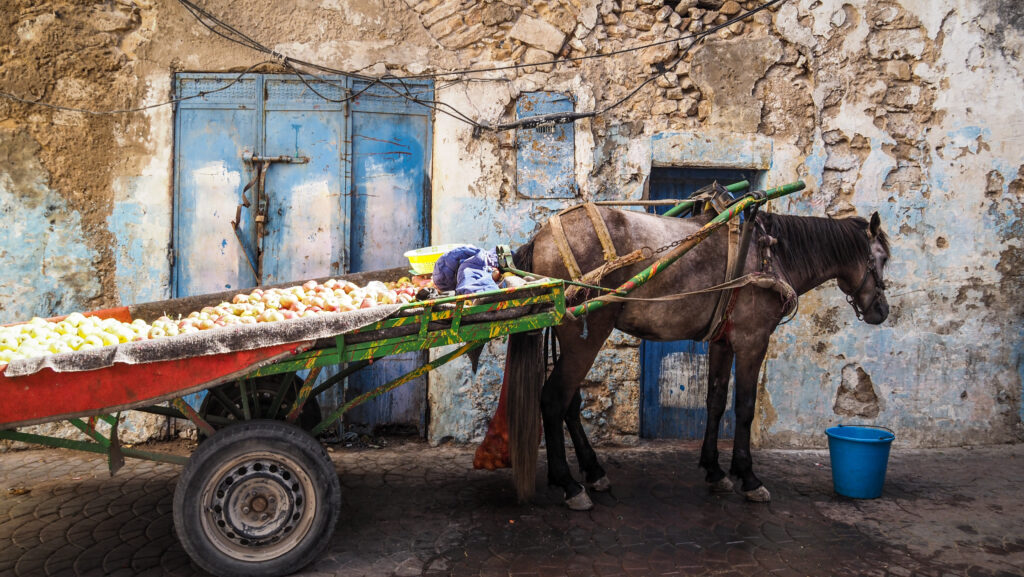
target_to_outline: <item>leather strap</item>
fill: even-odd
[[[644,260],[647,256],[643,249],[638,249],[628,254],[605,263],[596,269],[587,273],[582,277],[581,282],[589,284],[599,284],[604,277],[614,271],[624,267]],[[575,297],[585,287],[575,286],[568,286],[565,291],[567,301],[572,301]]]
[[[613,261],[618,257],[605,222],[601,216],[598,207],[592,203],[586,203],[584,206],[593,225],[598,238],[602,246],[604,259],[607,262]]]
[[[560,213],[550,217],[549,221],[555,243],[572,280],[576,281],[580,281],[582,276],[579,266],[570,247],[561,222]]]
[[[702,340],[707,341],[711,340],[720,333],[728,315],[736,290],[720,293],[712,318],[712,323]],[[735,267],[739,251],[739,244],[741,236],[739,219],[729,219],[728,224],[727,263],[725,283],[732,281],[732,271],[743,272]]]

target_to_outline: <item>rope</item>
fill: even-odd
[[[796,302],[796,292],[788,283],[773,275],[767,275],[763,273],[751,273],[735,280],[699,290],[657,297],[644,298],[640,297],[627,297],[619,295],[603,295],[592,300],[613,303],[644,302],[667,302],[679,300],[692,296],[733,289],[740,288],[751,284],[760,288],[777,290],[787,303]],[[567,310],[565,315],[571,320],[578,318]]]

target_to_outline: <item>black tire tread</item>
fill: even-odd
[[[317,558],[328,545],[339,515],[341,503],[340,481],[328,454],[317,440],[297,426],[274,420],[253,420],[238,423],[222,429],[198,446],[185,466],[175,488],[173,503],[173,515],[175,531],[181,544],[191,559],[202,568],[221,577],[269,577],[289,574],[299,570]],[[206,469],[215,466],[223,451],[238,450],[238,445],[269,443],[285,444],[292,459],[301,453],[312,466],[308,471],[315,486],[326,490],[326,494],[316,500],[324,506],[314,514],[325,516],[315,521],[313,529],[303,542],[291,551],[275,559],[258,563],[240,561],[223,555],[196,535],[203,535],[198,516],[192,514],[186,506],[189,498],[198,499],[198,495],[191,495],[202,485],[201,480],[196,487],[190,487]]]

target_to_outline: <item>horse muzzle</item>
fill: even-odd
[[[863,318],[864,322],[874,325],[878,325],[884,322],[887,318],[889,314],[889,306],[884,298],[884,297],[876,300],[868,309],[863,312]]]

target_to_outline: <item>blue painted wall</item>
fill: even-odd
[[[39,147],[27,134],[0,130],[0,156],[6,160],[0,163],[0,218],[5,223],[0,229],[0,323],[25,321],[34,316],[48,316],[86,309],[89,302],[101,296],[102,288],[95,273],[99,257],[84,240],[81,215],[69,206],[62,196],[49,187],[49,176],[37,159]]]

